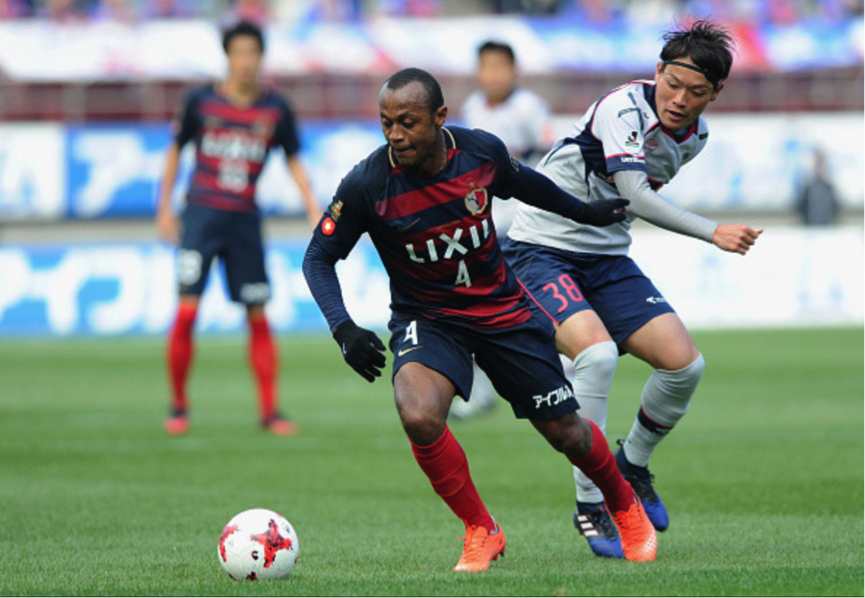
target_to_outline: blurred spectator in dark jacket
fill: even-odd
[[[807,225],[823,226],[835,224],[838,216],[839,204],[836,191],[830,178],[828,165],[825,153],[819,148],[814,150],[813,156],[814,160],[813,170],[807,178],[803,181],[796,200],[796,209],[802,218],[803,222]]]

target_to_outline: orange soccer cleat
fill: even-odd
[[[185,411],[173,411],[169,418],[164,421],[164,428],[167,433],[171,435],[181,435],[186,433],[189,428],[189,422]]]
[[[263,427],[271,433],[280,436],[294,436],[298,434],[300,430],[297,424],[287,419],[281,415],[277,414],[272,416],[263,423]]]
[[[612,517],[619,531],[623,553],[627,561],[637,561],[642,562],[655,560],[657,552],[657,539],[655,529],[644,509],[639,498],[635,494],[635,503],[626,511],[611,512]]]
[[[491,532],[482,526],[467,526],[464,541],[464,549],[461,557],[454,570],[473,572],[488,570],[491,561],[498,560],[499,555],[504,555],[506,540],[503,532],[496,522],[496,529]]]

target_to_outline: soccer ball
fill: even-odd
[[[298,557],[299,544],[296,532],[288,521],[276,512],[265,509],[252,509],[243,512],[232,518],[224,528],[218,542],[218,555],[220,564],[233,580],[263,580],[284,578],[292,572]]]

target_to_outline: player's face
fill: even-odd
[[[502,101],[510,94],[514,87],[516,80],[516,69],[509,56],[499,51],[485,51],[480,55],[478,64],[477,77],[479,84],[490,100],[495,101]]]
[[[659,119],[664,126],[675,131],[689,126],[695,122],[711,101],[715,100],[723,87],[723,83],[719,83],[717,88],[710,83],[703,74],[680,66],[659,63],[655,74],[656,90],[656,105]],[[675,61],[694,65],[690,58],[677,58]]]
[[[393,155],[398,162],[409,169],[422,172],[437,172],[436,167],[441,160],[438,149],[443,148],[440,128],[444,125],[447,114],[447,107],[439,108],[435,114],[430,113],[425,89],[421,83],[415,81],[397,90],[384,88],[380,95],[380,115],[383,134],[393,150]]]
[[[249,35],[237,35],[231,39],[227,49],[228,69],[228,78],[241,85],[252,85],[258,80],[262,58],[262,52],[256,37]]]

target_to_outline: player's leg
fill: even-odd
[[[529,419],[555,449],[564,454],[571,463],[579,468],[601,489],[605,501],[619,528],[624,554],[630,560],[650,560],[654,558],[656,543],[653,529],[631,487],[622,477],[602,432],[591,421],[579,417],[576,412],[579,406],[566,379],[552,337],[553,330],[550,322],[542,323],[537,315],[525,323],[497,333],[484,335],[476,352],[477,363],[486,371],[498,392],[509,402],[517,418]]]
[[[557,325],[555,336],[557,349],[571,364],[573,390],[580,407],[580,415],[592,421],[604,432],[607,418],[607,399],[618,361],[618,350],[600,319],[587,299],[585,291],[577,281],[582,279],[577,255],[555,249],[508,240],[504,247],[505,256],[540,309],[554,319]],[[574,467],[573,472],[577,493],[576,506],[573,519],[575,527],[587,540],[592,551],[600,557],[624,558],[618,533],[606,509],[601,492],[579,468]]]
[[[591,421],[605,434],[608,409],[608,396],[618,362],[618,350],[595,311],[588,309],[574,313],[556,328],[556,343],[559,350],[572,364],[573,373],[569,378],[572,382],[575,395],[580,406],[579,413],[582,417]],[[576,505],[573,518],[575,528],[584,536],[593,552],[598,556],[610,558],[624,558],[618,533],[605,505],[602,492],[579,467],[574,466],[573,472],[576,489]]]
[[[277,388],[279,367],[278,348],[272,334],[263,304],[249,304],[247,308],[247,316],[250,334],[249,341],[249,362],[256,381],[258,393],[261,424],[271,432],[278,435],[295,435],[300,431],[296,423],[290,421],[279,412],[277,402]]]
[[[632,561],[650,561],[655,559],[657,548],[657,540],[654,527],[645,512],[632,487],[622,476],[601,430],[591,421],[581,417],[576,412],[549,420],[532,420],[532,423],[556,450],[564,454],[573,465],[578,468],[601,490],[606,505],[620,534],[622,551],[626,559]]]
[[[466,342],[460,342],[458,333],[443,330],[441,325],[426,320],[394,317],[390,325],[392,336],[390,344],[394,357],[394,396],[397,409],[417,462],[430,481],[434,490],[467,527],[463,554],[455,569],[459,571],[475,571],[487,569],[491,561],[504,552],[505,542],[504,534],[493,519],[480,497],[472,480],[466,455],[446,424],[448,412],[456,392],[465,397],[470,391],[472,380],[472,366],[471,355]]]
[[[192,295],[180,296],[174,323],[169,333],[166,357],[171,391],[170,414],[164,425],[166,432],[176,435],[185,433],[188,429],[188,416],[189,406],[187,392],[187,381],[194,354],[193,328],[197,314],[200,297]]]
[[[611,270],[615,273],[614,280],[596,290],[592,298],[598,313],[613,338],[622,349],[649,363],[657,369],[644,388],[638,416],[625,447],[617,453],[619,467],[638,493],[656,529],[663,531],[670,525],[666,509],[654,488],[652,476],[647,468],[649,456],[654,448],[684,413],[702,372],[702,360],[690,336],[669,304],[652,283],[628,257],[611,257]]]
[[[651,320],[635,332],[623,342],[623,348],[655,369],[643,388],[640,408],[630,431],[617,457],[623,472],[641,492],[658,530],[665,530],[669,524],[666,510],[654,489],[648,466],[649,460],[654,450],[688,411],[691,399],[702,376],[705,363],[692,338],[676,313],[666,313]]]
[[[179,297],[177,313],[169,334],[166,354],[171,393],[170,414],[164,425],[169,434],[182,434],[188,430],[188,419],[189,403],[187,393],[187,381],[194,355],[193,331],[201,295],[206,285],[211,263],[219,247],[219,240],[215,234],[217,216],[211,210],[194,205],[188,205],[183,212],[181,242],[177,255],[176,263]]]
[[[263,427],[274,433],[282,435],[297,433],[297,427],[281,415],[278,408],[278,382],[279,364],[276,344],[271,333],[264,306],[271,293],[265,267],[265,260],[260,217],[256,214],[233,214],[231,234],[225,245],[223,256],[230,295],[233,301],[246,305],[249,328],[249,340],[248,353],[250,368],[256,382],[260,421]]]

